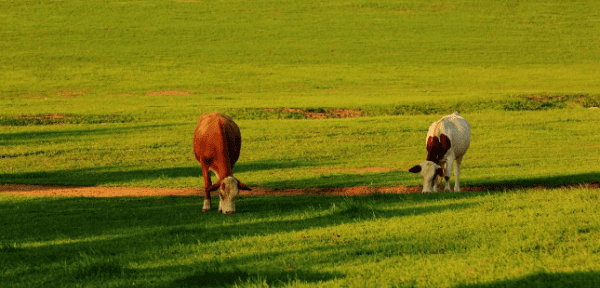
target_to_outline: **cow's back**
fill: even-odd
[[[455,152],[456,156],[461,156],[465,154],[470,145],[470,125],[468,121],[457,113],[456,112],[452,114],[447,116],[447,121],[453,124],[455,129],[454,134],[451,139],[455,144],[456,149]]]
[[[199,117],[194,137],[194,153],[198,161],[228,161],[231,170],[239,157],[241,146],[241,136],[239,128],[233,120],[229,116],[221,114],[217,112],[204,114]]]
[[[235,122],[228,116],[219,114],[221,116],[220,123],[223,132],[225,136],[226,141],[228,148],[229,157],[232,168],[239,158],[241,147],[241,134],[239,128]]]
[[[446,135],[450,140],[451,144],[451,148],[457,157],[464,155],[469,147],[470,143],[470,123],[456,112],[455,113],[445,116],[431,125],[428,132],[426,142],[430,136],[434,136],[438,137],[442,134]]]

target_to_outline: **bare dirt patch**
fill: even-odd
[[[69,186],[38,185],[18,184],[0,184],[0,194],[20,195],[24,196],[47,197],[137,197],[164,196],[197,196],[202,197],[201,188],[152,188],[130,187],[91,187]],[[253,191],[240,191],[240,196],[247,196],[251,197],[262,196],[293,196],[308,195],[331,196],[357,196],[377,194],[399,194],[420,193],[422,188],[399,185],[400,186],[374,187],[365,186],[330,188],[299,188],[278,190],[274,189],[258,187],[252,187]],[[549,187],[541,185],[530,187],[483,186],[461,186],[462,192],[495,191],[500,191],[523,188],[534,189],[548,189]],[[583,185],[567,185],[553,188],[569,189],[585,187],[595,189],[600,188],[600,183],[592,183]]]
[[[328,113],[335,115],[337,119],[338,118],[346,118],[359,117],[363,116],[361,110],[343,109],[333,109]]]
[[[64,90],[62,91],[57,92],[57,95],[62,97],[69,98],[73,98],[77,96],[87,95],[87,91],[81,90],[76,91],[68,90]]]
[[[320,168],[314,169],[315,172],[322,173],[327,173],[338,172],[345,173],[349,172],[354,173],[377,173],[394,171],[398,170],[397,168],[381,167],[366,167],[364,168],[338,168],[328,169]]]
[[[120,94],[112,94],[105,96],[108,97],[132,97],[136,95],[129,93],[122,93]]]
[[[0,194],[7,194],[31,196],[56,196],[79,197],[131,197],[135,196],[139,197],[156,196],[186,196],[198,194],[198,189],[185,188],[179,189],[175,189],[127,187],[99,187],[65,186],[43,185],[13,184],[0,184]]]
[[[336,108],[323,110],[323,109],[308,110],[304,109],[294,108],[265,108],[264,111],[273,112],[282,112],[294,114],[295,113],[304,115],[306,118],[313,119],[339,118],[347,118],[360,117],[364,116],[361,110],[347,109]]]
[[[191,195],[204,196],[201,192],[201,188],[151,188],[129,187],[95,187],[67,186],[41,185],[15,184],[0,184],[0,194],[7,194],[29,196],[47,196],[54,197],[58,196],[75,197],[137,197],[160,196],[193,196]],[[344,195],[365,195],[377,193],[415,193],[420,191],[418,187],[395,186],[393,187],[374,187],[360,186],[358,187],[322,188],[300,188],[279,190],[259,187],[252,187],[253,191],[240,191],[240,196],[287,196],[310,195],[337,196]]]
[[[62,119],[66,118],[68,119],[72,118],[64,115],[56,114],[48,114],[46,115],[28,116],[19,116],[15,118],[19,120],[21,119],[25,119],[29,120],[36,119],[42,120],[53,119]]]
[[[189,96],[194,95],[193,93],[184,91],[153,91],[145,93],[149,96],[176,96],[180,95]]]
[[[36,99],[43,99],[47,100],[48,98],[47,96],[40,94],[26,94],[21,96],[18,98],[25,99],[31,98]]]
[[[523,97],[529,100],[534,100],[542,103],[546,103],[552,100],[561,100],[565,99],[566,96],[564,95],[544,95],[536,94],[533,94],[529,95],[524,95]]]

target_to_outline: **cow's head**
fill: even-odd
[[[218,212],[225,214],[233,214],[235,211],[235,197],[239,194],[239,190],[252,190],[243,183],[232,176],[229,176],[219,181],[208,189],[210,193],[211,192],[219,189],[219,195],[220,199]]]
[[[430,192],[437,192],[441,181],[438,181],[438,175],[440,180],[443,178],[443,170],[441,166],[431,161],[423,161],[423,162],[409,169],[409,172],[416,173],[420,173],[420,174],[424,181],[423,186],[423,193]]]

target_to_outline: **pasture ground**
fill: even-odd
[[[42,185],[12,184],[0,184],[0,194],[42,197],[129,197],[168,196],[198,196],[203,199],[203,192],[198,188],[158,188],[136,187],[106,187]],[[240,191],[239,197],[274,196],[290,196],[311,195],[334,196],[362,196],[376,194],[398,194],[421,193],[422,187],[414,186],[410,187],[399,185],[401,186],[374,187],[366,186],[340,187],[300,188],[277,189],[254,187],[252,191],[248,191],[244,190]],[[500,191],[516,188],[508,186],[461,186],[461,192],[496,191]],[[600,184],[596,183],[573,185],[566,185],[560,188],[564,189],[584,186],[591,189],[598,188]],[[533,189],[548,189],[542,184],[537,184]],[[212,192],[211,196],[216,197],[218,192]]]
[[[222,215],[213,211],[201,214],[201,196],[104,197],[28,197],[1,193],[0,219],[4,228],[0,245],[1,285],[11,287],[91,287],[95,286],[112,287],[134,286],[143,287],[465,287],[596,287],[600,280],[600,218],[591,216],[600,213],[597,187],[581,186],[561,189],[520,189],[492,192],[419,194],[374,194],[362,196],[239,197],[236,215]]]
[[[305,0],[209,1],[184,0],[38,1],[6,0],[0,2],[0,188],[0,287],[599,287],[600,275],[599,133],[600,77],[599,0],[549,1],[446,0],[442,1]],[[265,197],[239,197],[236,214],[200,213],[200,169],[191,152],[192,134],[198,115],[217,110],[231,115],[241,127],[244,145],[234,174]],[[424,137],[431,122],[457,110],[471,122],[473,143],[463,163],[461,185],[477,192],[428,194],[398,193],[400,183],[418,191],[419,177],[405,171],[425,158]],[[157,190],[183,196],[97,197],[109,189],[152,193]],[[290,194],[344,194],[327,198],[320,195],[269,196],[284,191]],[[8,194],[26,188],[30,196]],[[365,191],[379,192],[359,197],[349,194]],[[55,193],[54,197],[36,197],[34,193]],[[63,197],[74,186],[76,196]]]

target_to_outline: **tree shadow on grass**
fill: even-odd
[[[294,197],[245,197],[239,204],[249,210],[238,214],[224,215],[214,212],[200,213],[200,205],[189,197],[111,198],[60,198],[52,200],[33,200],[0,204],[0,217],[4,222],[3,244],[0,251],[6,271],[15,271],[16,267],[29,266],[42,268],[33,272],[23,270],[23,273],[47,273],[60,279],[65,276],[88,281],[103,281],[107,278],[124,279],[161,279],[156,284],[161,287],[187,287],[233,285],[237,283],[259,284],[264,282],[272,286],[285,285],[293,281],[310,282],[330,281],[345,275],[313,271],[308,261],[287,271],[281,264],[249,270],[237,268],[238,263],[260,263],[266,259],[279,259],[287,253],[304,253],[300,260],[311,253],[292,250],[286,252],[270,251],[239,257],[216,257],[221,262],[209,261],[179,266],[164,265],[157,268],[128,268],[128,261],[139,262],[171,259],[178,248],[229,240],[333,226],[374,218],[398,218],[465,209],[479,204],[476,199],[467,203],[446,204],[438,199],[476,197],[475,193],[444,193],[400,195],[393,194],[347,197],[298,196]],[[444,242],[433,242],[424,235],[405,235],[409,238],[380,239],[374,248],[365,249],[363,243],[354,243],[338,253],[327,253],[331,258],[326,261],[340,261],[377,255],[389,255],[400,250],[418,254],[463,253],[473,241],[448,239]],[[542,287],[556,287],[551,283],[575,283],[582,287],[595,287],[586,284],[598,280],[598,273],[542,274],[542,280],[537,276],[461,287],[528,287],[532,283],[543,283]],[[324,252],[338,251],[339,246],[320,243],[344,238],[333,238],[328,234],[321,237],[313,250]],[[229,248],[223,247],[216,250],[191,252],[217,255]],[[21,241],[40,241],[35,246],[9,243]],[[384,203],[403,203],[399,208],[386,209]],[[77,265],[73,269],[61,270],[64,263]],[[30,274],[14,274],[14,281]],[[160,275],[178,275],[164,280]],[[15,223],[20,216],[31,217]],[[292,215],[307,215],[288,220]],[[570,282],[565,282],[557,275],[566,277]],[[60,239],[72,239],[64,243]]]
[[[341,273],[318,272],[304,269],[297,269],[285,271],[263,271],[259,268],[253,271],[244,271],[235,266],[232,260],[231,263],[226,264],[230,267],[223,267],[220,265],[215,266],[212,262],[209,267],[198,268],[190,275],[175,280],[161,287],[223,287],[227,285],[243,284],[248,283],[262,285],[265,283],[271,287],[284,286],[295,281],[304,282],[322,282],[344,277]]]
[[[319,163],[307,161],[294,161],[282,159],[277,160],[268,160],[248,161],[244,161],[236,163],[234,170],[234,174],[236,173],[253,172],[267,170],[273,170],[290,169],[302,167],[308,167],[320,165]]]
[[[187,270],[187,275],[167,283],[160,287],[213,287],[246,283],[255,284],[261,284],[265,283],[271,286],[288,286],[295,281],[300,283],[307,282],[318,283],[347,278],[343,272],[316,272],[312,267],[310,258],[315,254],[327,255],[327,259],[320,259],[321,265],[325,263],[346,263],[354,261],[361,262],[357,259],[388,259],[394,255],[402,254],[423,255],[433,255],[463,253],[471,248],[470,242],[456,243],[450,240],[446,242],[441,242],[425,237],[417,236],[407,239],[396,238],[390,239],[384,239],[371,245],[358,242],[347,242],[342,238],[331,238],[329,245],[319,244],[307,251],[273,252],[266,252],[253,255],[214,260],[196,264],[169,268],[175,271]],[[556,273],[541,272],[514,279],[500,280],[487,283],[467,284],[459,284],[455,288],[489,288],[512,287],[579,287],[588,288],[597,287],[600,280],[600,272],[590,272]],[[258,266],[250,271],[238,268],[239,263],[247,264],[264,259],[281,259],[283,255],[292,262],[297,263],[296,267],[290,265],[288,270],[282,267],[286,263],[272,263],[265,266]],[[138,271],[140,274],[155,273],[154,269]],[[405,286],[398,287],[414,287],[409,283]],[[295,256],[286,257],[288,252]],[[156,269],[164,273],[164,268]],[[337,241],[339,245],[331,245]]]
[[[231,215],[224,215],[217,212],[218,198],[213,200],[213,210],[202,214],[202,199],[196,196],[182,197],[138,197],[92,198],[77,197],[61,198],[34,198],[28,201],[10,202],[0,202],[0,218],[6,227],[0,240],[5,241],[51,241],[58,238],[72,239],[93,237],[130,229],[150,229],[158,235],[170,234],[170,237],[191,236],[190,241],[217,241],[237,236],[249,236],[268,233],[277,233],[309,228],[330,226],[334,222],[341,223],[376,217],[387,218],[420,215],[467,208],[474,203],[462,203],[439,205],[437,201],[415,207],[411,204],[437,199],[432,195],[414,194],[410,195],[386,194],[361,197],[331,197],[309,196],[283,197],[244,197],[236,201],[237,211]],[[394,203],[408,203],[405,207],[394,209],[381,209],[381,204]],[[308,215],[297,220],[269,220],[298,214]],[[464,197],[473,197],[473,193],[457,194],[447,194],[453,198]],[[250,220],[256,220],[256,224],[240,223]],[[207,230],[206,224],[213,228]]]
[[[136,169],[133,167],[112,166],[52,171],[26,172],[24,173],[4,173],[0,174],[0,183],[40,184],[51,185],[97,186],[107,184],[117,184],[160,179],[169,179],[193,177],[199,177],[199,185],[203,185],[202,176],[202,169],[195,160],[189,167],[178,167],[143,169]],[[252,172],[264,170],[285,169],[317,165],[310,162],[305,162],[278,160],[277,161],[267,160],[262,161],[256,161],[239,163],[235,166],[234,173]],[[249,182],[253,179],[243,179]]]
[[[420,176],[406,171],[388,171],[390,172],[355,174],[338,174],[322,175],[309,178],[275,181],[264,183],[263,186],[281,189],[294,188],[315,188],[338,187],[372,186],[372,183],[382,184],[392,186],[402,185],[403,183],[412,182]],[[502,191],[541,187],[554,188],[564,186],[573,186],[589,184],[600,184],[600,172],[592,172],[590,173],[585,173],[566,175],[559,175],[543,177],[527,178],[507,180],[478,181],[461,180],[461,189],[468,191]]]
[[[128,167],[105,167],[91,168],[36,172],[15,173],[11,173],[0,174],[0,182],[9,183],[56,185],[91,186],[96,186],[106,184],[116,184],[164,178],[171,179],[185,177],[198,177],[202,175],[201,167],[197,167],[180,167],[168,168],[146,169],[133,169],[129,170]]]
[[[30,143],[39,143],[39,141],[68,137],[84,137],[102,135],[112,135],[116,133],[125,133],[132,130],[138,131],[153,128],[159,128],[190,125],[188,123],[173,123],[169,124],[161,124],[141,125],[122,127],[113,127],[89,129],[73,129],[57,131],[35,131],[11,133],[0,133],[0,140],[6,140],[6,145],[27,145]]]
[[[164,254],[156,256],[169,258],[168,247],[202,244],[245,237],[259,236],[332,226],[374,218],[386,219],[429,214],[453,210],[467,209],[478,204],[477,199],[464,203],[443,204],[440,199],[459,199],[479,197],[478,193],[433,193],[429,194],[400,194],[372,195],[361,197],[331,197],[309,196],[283,197],[242,197],[237,204],[240,213],[225,215],[214,212],[200,213],[201,206],[197,197],[101,198],[79,198],[35,199],[24,201],[0,203],[0,223],[4,228],[1,236],[0,254],[7,272],[16,271],[18,266],[41,267],[38,273],[48,273],[59,278],[66,274],[88,280],[99,276],[143,279],[147,273],[150,279],[170,272],[175,273],[179,270],[165,266],[155,269],[129,269],[125,259],[115,263],[103,259],[147,251],[157,251]],[[289,283],[289,279],[310,282],[328,281],[341,276],[336,274],[322,273],[300,267],[291,271],[268,272],[265,268],[260,272],[231,268],[200,268],[196,265],[186,265],[184,273],[173,280],[166,280],[159,284],[165,287],[190,286],[218,286],[241,282],[260,283],[264,280],[272,286]],[[537,285],[541,287],[595,287],[599,277],[597,272],[579,273],[541,273],[517,279],[480,284],[464,285],[456,287],[529,287]],[[415,253],[444,253],[444,249],[465,249],[460,244],[449,240],[443,249],[430,246],[419,246],[414,238],[403,250],[411,250]],[[378,250],[356,250],[355,257],[398,250],[397,239],[387,239]],[[62,263],[81,263],[82,254],[100,259],[81,264],[77,269],[62,271]],[[223,261],[223,267],[235,267],[235,263],[246,261],[258,261],[245,257],[234,258]],[[596,177],[597,173],[574,175],[575,179],[564,177],[557,180],[572,181],[588,177]],[[263,256],[269,258],[281,257],[281,252],[264,252]],[[385,209],[385,203],[402,203],[401,208]],[[15,281],[34,272],[23,270],[22,274],[11,276]],[[557,177],[544,177],[536,180],[547,181]],[[348,257],[341,254],[336,256],[341,261]],[[295,215],[305,215],[286,220]],[[135,232],[122,234],[130,230]]]
[[[214,212],[201,213],[201,201],[191,201],[194,197],[112,198],[64,198],[31,200],[17,203],[0,203],[0,217],[3,221],[4,230],[0,240],[0,251],[5,259],[4,263],[27,263],[34,265],[78,258],[81,251],[91,250],[95,254],[120,254],[132,250],[152,250],[158,247],[177,244],[190,245],[264,235],[331,226],[368,219],[413,216],[468,208],[472,203],[421,206],[417,207],[409,206],[398,209],[380,209],[376,206],[392,201],[403,201],[403,195],[372,195],[368,201],[364,198],[300,196],[296,197],[262,197],[246,198],[240,205],[246,205],[249,212],[225,215]],[[298,214],[309,216],[288,220],[280,220]],[[331,208],[332,200],[337,201],[337,208]],[[414,198],[425,197],[428,195],[410,195]],[[26,243],[39,243],[33,246]]]
[[[590,184],[596,184],[600,183],[600,172],[593,172],[589,173],[585,173],[566,175],[559,175],[543,177],[524,178],[520,179],[505,180],[489,181],[485,182],[481,181],[473,181],[473,185],[481,190],[496,191],[502,191],[515,190],[540,187],[547,188],[556,188],[566,186],[576,186]]]
[[[134,245],[130,241],[132,237],[125,237],[121,239],[103,240],[95,240],[85,245],[81,243],[57,244],[46,247],[20,248],[21,252],[13,251],[9,252],[3,251],[3,260],[12,261],[2,268],[8,271],[3,280],[14,284],[25,281],[31,283],[37,282],[27,278],[38,279],[39,283],[94,283],[98,284],[106,282],[130,285],[134,283],[143,284],[148,279],[152,279],[153,287],[221,287],[246,283],[262,285],[265,283],[272,287],[283,285],[297,281],[302,282],[321,282],[343,277],[342,273],[318,272],[311,269],[309,264],[302,267],[279,267],[279,263],[266,266],[261,262],[263,258],[279,258],[287,252],[267,252],[238,257],[218,257],[203,261],[196,261],[192,264],[176,265],[157,265],[153,263],[152,268],[130,268],[130,261],[136,264],[181,258],[181,251],[171,247],[183,247],[177,240],[166,243],[151,243],[141,241]],[[250,269],[239,267],[254,262],[259,262]],[[21,258],[15,257],[17,253],[27,255]],[[31,270],[19,268],[23,267],[36,267]],[[214,251],[198,251],[193,253],[205,253]],[[132,257],[132,250],[139,254]],[[123,245],[125,249],[113,249]],[[37,262],[34,255],[38,254]]]
[[[455,286],[457,288],[491,288],[514,287],[522,287],[526,288],[533,287],[566,287],[589,288],[593,288],[600,287],[600,272],[593,271],[591,272],[556,273],[541,272],[515,279],[496,281],[480,284],[463,284]]]
[[[279,189],[298,188],[316,188],[339,187],[372,186],[374,183],[388,185],[396,185],[410,181],[413,175],[406,174],[400,171],[388,171],[390,172],[367,173],[347,173],[327,174],[319,175],[314,177],[276,181],[267,182],[262,184],[261,186]]]
[[[94,186],[110,184],[117,185],[131,182],[164,179],[171,179],[193,177],[199,177],[198,184],[202,186],[202,171],[198,162],[194,161],[186,167],[179,167],[140,169],[129,166],[111,166],[61,170],[18,173],[6,173],[0,174],[0,183]],[[281,180],[260,183],[261,187],[278,189],[371,186],[396,186],[408,183],[415,183],[415,179],[420,180],[418,176],[407,171],[393,170],[393,171],[369,173],[338,173],[322,174],[309,177]],[[600,172],[575,174],[505,180],[473,180],[461,180],[461,187],[467,191],[472,190],[479,191],[486,190],[493,191],[514,190],[541,186],[550,188],[568,185],[578,185],[594,183],[600,183]],[[291,169],[302,167],[320,166],[320,163],[308,161],[290,161],[283,159],[239,162],[235,165],[234,174],[239,173],[273,170]],[[252,183],[252,179],[242,179],[247,183]]]

